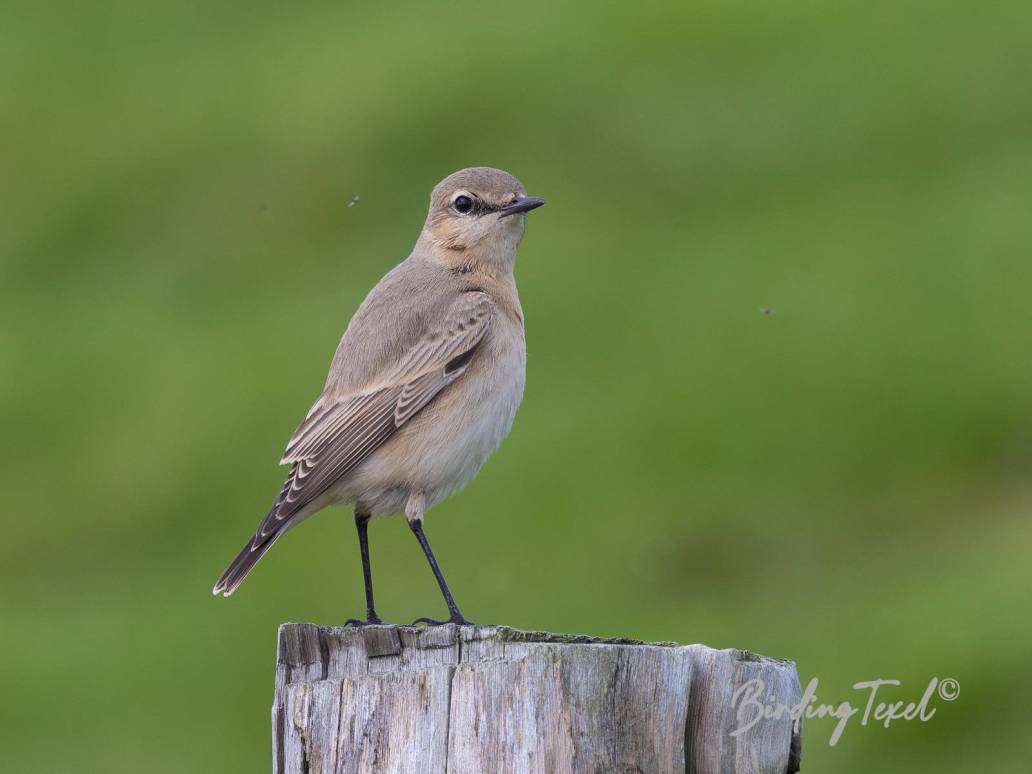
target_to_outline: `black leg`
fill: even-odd
[[[370,516],[356,511],[355,516],[355,522],[359,537],[364,579],[367,611],[367,617],[365,621],[350,618],[345,625],[381,624],[382,622],[375,612],[368,545],[367,528]]]
[[[419,542],[438,583],[449,610],[450,616],[449,621],[438,621],[427,618],[420,618],[412,623],[423,623],[433,625],[448,623],[463,624],[472,624],[462,614],[455,602],[435,557],[423,531],[422,519],[409,519],[409,526]]]

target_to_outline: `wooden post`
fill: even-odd
[[[788,717],[758,720],[746,733],[730,735],[753,715],[736,716],[735,690],[757,678],[763,683],[762,703],[794,706],[801,698],[795,664],[742,651],[521,631],[505,627],[443,626],[428,628],[381,626],[358,628],[320,627],[310,624],[287,624],[280,626],[273,721],[274,771],[278,773],[521,774],[601,773],[782,774],[798,771],[802,740]]]

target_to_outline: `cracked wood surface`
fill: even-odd
[[[599,773],[783,774],[798,771],[801,743],[789,717],[759,720],[746,733],[730,736],[751,714],[736,718],[735,691],[752,680],[763,681],[762,702],[795,706],[801,695],[794,663],[741,651],[523,631],[502,627],[448,625],[429,628],[382,626],[358,628],[321,627],[311,624],[285,624],[280,627],[273,713],[273,770],[279,774],[309,773],[530,774]]]

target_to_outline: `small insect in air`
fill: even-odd
[[[359,201],[359,197],[358,195],[354,195],[348,203],[347,206],[349,208],[354,207]]]
[[[772,307],[762,306],[759,310],[764,316],[768,316],[772,315],[776,312]]]

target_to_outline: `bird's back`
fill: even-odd
[[[410,352],[424,334],[442,324],[452,302],[469,284],[458,275],[421,257],[415,253],[384,276],[370,292],[352,318],[335,352],[325,386],[326,393],[346,394],[364,391],[397,365],[405,354]]]

